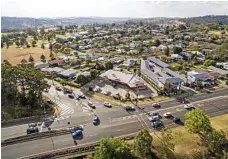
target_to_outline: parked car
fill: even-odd
[[[36,127],[38,125],[35,123],[30,123],[29,122],[28,127]]]
[[[74,99],[74,95],[72,94],[68,94],[68,97],[72,99]]]
[[[159,116],[157,115],[155,116],[153,116],[149,117],[149,120],[153,122],[159,120]]]
[[[166,112],[168,113],[164,113],[163,116],[167,118],[172,116],[172,113],[170,112]]]
[[[177,123],[175,122],[180,122],[182,120],[180,118],[176,117],[173,119],[173,122]]]
[[[96,108],[94,104],[90,101],[88,101],[88,106],[89,106],[94,109],[95,108]]]
[[[112,105],[110,103],[106,102],[104,102],[104,106],[108,107],[112,107]]]
[[[80,98],[85,99],[86,98],[84,94],[81,94],[77,96]]]
[[[77,137],[81,135],[82,135],[82,130],[77,130],[73,132],[72,135],[73,138]]]
[[[56,86],[55,89],[59,91],[63,90],[59,87],[57,86]]]
[[[135,107],[133,106],[126,106],[125,109],[127,111],[135,111]]]

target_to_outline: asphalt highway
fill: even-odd
[[[94,126],[92,123],[93,116],[73,116],[68,120],[71,121],[71,125],[77,124],[79,125],[83,125],[84,129],[82,138],[77,140],[77,145],[93,142],[98,140],[103,137],[108,137],[125,135],[138,132],[141,128],[148,128],[153,132],[157,132],[152,127],[151,123],[148,119],[146,112],[151,111],[158,111],[161,116],[167,112],[171,112],[174,117],[179,117],[184,123],[184,115],[188,110],[184,109],[182,104],[176,101],[172,101],[170,102],[162,103],[161,108],[157,109],[150,106],[142,106],[138,108],[135,112],[128,113],[122,108],[103,108],[103,112],[97,112],[96,116],[99,116],[101,122],[98,126]],[[70,134],[64,135],[55,137],[27,142],[8,146],[2,147],[2,158],[6,159],[17,158],[30,155],[52,150],[64,148],[74,146],[74,142]],[[201,109],[211,117],[212,117],[228,113],[228,98],[223,95],[227,95],[227,91],[218,93],[215,93],[198,96],[196,99],[191,97],[191,103],[196,107]],[[161,121],[163,122],[164,126],[168,128],[178,126],[178,124],[172,122],[172,118],[166,118],[162,117]],[[65,127],[69,127],[66,121],[60,121],[60,123],[54,122],[51,127],[56,129]],[[10,128],[14,130],[10,130],[6,129],[4,133],[14,131],[15,128]],[[18,130],[23,128],[22,127],[19,126]],[[1,135],[7,136],[5,133]],[[23,129],[22,132],[26,130]],[[217,97],[221,95],[221,97]],[[140,108],[144,107],[144,109]]]

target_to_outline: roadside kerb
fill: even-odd
[[[36,140],[44,138],[47,138],[61,135],[70,134],[70,130],[64,129],[60,130],[54,130],[48,131],[37,133],[26,135],[21,136],[12,138],[6,139],[1,142],[1,146],[3,147],[4,146],[11,145],[15,144],[29,141]]]
[[[19,158],[22,159],[35,159],[48,158],[50,159],[66,157],[74,157],[78,156],[77,157],[93,153],[95,152],[97,147],[99,146],[99,142],[96,142],[92,143],[83,145],[75,146],[62,149],[55,150],[38,154],[28,156]],[[124,140],[133,140],[137,133],[133,133],[133,134],[123,136],[115,137]]]

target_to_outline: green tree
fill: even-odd
[[[54,58],[54,54],[51,52],[50,52],[49,56],[52,60]]]
[[[106,47],[107,46],[107,42],[105,40],[101,40],[100,44],[102,48],[103,47]]]
[[[45,61],[46,59],[46,57],[42,54],[40,57],[41,61]]]
[[[170,53],[168,46],[165,50],[165,55],[168,56],[169,56],[169,52]]]
[[[104,66],[106,70],[113,69],[113,65],[110,61],[106,61],[104,64]]]
[[[79,74],[76,81],[78,81],[76,82],[82,85],[86,84],[88,80],[84,75],[80,74],[80,76]]]
[[[176,54],[178,54],[182,52],[182,48],[180,47],[174,47],[173,49],[173,53]]]
[[[28,61],[30,62],[34,62],[34,58],[30,55]]]
[[[212,129],[212,131],[208,133],[205,133],[203,136],[203,140],[202,138],[203,147],[204,145],[207,149],[210,155],[215,157],[219,159],[223,153],[224,148],[222,148],[222,144],[223,146],[226,142],[227,143],[226,135],[225,135],[224,131],[218,131],[214,129]]]
[[[152,142],[153,138],[152,137],[149,133],[150,132],[146,129],[142,129],[137,135],[134,142],[134,151],[136,155],[140,158],[144,159],[149,158],[147,157],[151,154]]]
[[[158,47],[161,43],[159,39],[155,39],[153,43],[154,46]]]
[[[91,70],[90,73],[91,79],[95,79],[98,75],[99,72],[96,70]]]
[[[186,117],[185,126],[188,130],[188,131],[193,133],[204,134],[212,131],[212,128],[209,117],[199,109],[196,109],[186,113],[185,116]]]
[[[20,45],[23,46],[26,44],[26,38],[22,37],[20,40]]]
[[[127,141],[122,140],[113,138],[104,138],[100,140],[100,144],[95,153],[94,158],[95,159],[134,159],[134,158],[136,159],[131,152],[131,145],[128,144]]]
[[[27,63],[27,60],[26,59],[22,59],[21,62],[21,64],[23,64]]]
[[[159,150],[158,149],[160,156],[161,154],[161,158],[168,159],[169,157],[172,158],[171,156],[174,156],[174,152],[175,144],[173,132],[169,129],[163,129],[161,133],[161,138],[158,139],[160,139]]]
[[[37,42],[35,40],[33,41],[32,42],[32,47],[36,47]]]
[[[20,43],[18,39],[15,43],[17,46],[18,48],[20,45]]]
[[[43,49],[45,49],[45,47],[43,43],[41,45],[42,50]]]

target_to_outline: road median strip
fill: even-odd
[[[1,142],[2,147],[15,144],[19,143],[26,142],[30,141],[35,140],[46,138],[57,136],[69,134],[71,133],[71,131],[67,129],[63,129],[61,130],[54,130],[48,131],[37,133],[26,135],[21,136],[12,138],[6,139]]]

